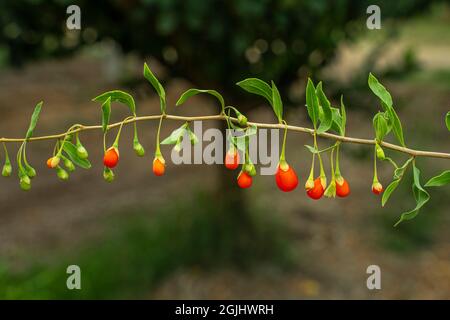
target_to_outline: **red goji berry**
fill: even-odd
[[[314,187],[308,190],[307,191],[307,195],[311,198],[315,200],[317,200],[321,198],[323,196],[324,192],[324,188],[321,181],[320,177],[319,177],[314,180]]]
[[[350,193],[350,188],[348,182],[343,178],[342,177],[342,181],[336,181],[336,195],[340,197],[347,197]]]
[[[372,186],[372,192],[377,195],[381,194],[383,191],[384,190],[382,184],[378,182],[374,182]]]
[[[113,147],[111,147],[105,152],[104,159],[103,161],[105,166],[109,168],[113,168],[118,164],[119,160],[119,152],[117,148]]]
[[[298,178],[296,173],[294,169],[286,163],[283,166],[281,165],[278,166],[277,171],[275,176],[277,185],[279,189],[285,192],[289,192],[295,189],[298,185]]]
[[[240,161],[239,153],[236,149],[232,150],[231,149],[226,153],[225,160],[225,167],[230,170],[236,170],[239,165],[239,159]]]

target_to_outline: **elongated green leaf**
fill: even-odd
[[[319,104],[314,85],[310,78],[308,78],[308,81],[306,89],[306,102],[308,114],[315,128],[317,127],[317,123],[319,118]]]
[[[31,117],[30,124],[26,134],[26,139],[30,139],[32,137],[33,133],[38,121],[40,113],[42,108],[43,102],[41,101],[36,105],[33,113]]]
[[[450,184],[450,170],[446,170],[439,175],[432,178],[425,184],[425,187],[436,187],[443,186],[449,184]]]
[[[179,140],[187,131],[186,129],[187,125],[185,124],[175,130],[165,139],[160,143],[164,145],[169,145],[176,144]]]
[[[272,90],[270,86],[265,82],[259,79],[255,78],[248,78],[237,83],[237,85],[248,92],[259,95],[263,97],[272,105],[273,101],[272,96]]]
[[[123,91],[119,90],[115,90],[107,92],[106,92],[100,95],[93,99],[93,101],[99,102],[103,104],[109,97],[111,99],[111,103],[114,102],[119,102],[125,104],[129,108],[131,113],[135,116],[136,114],[136,108],[135,103],[133,97],[129,94]]]
[[[166,94],[164,88],[155,76],[151,70],[145,62],[144,64],[144,73],[143,71],[144,76],[151,84],[156,91],[160,99],[160,105],[161,111],[164,115],[165,114],[166,110]]]
[[[279,122],[281,123],[283,119],[282,120],[283,112],[283,105],[280,94],[274,82],[273,81],[271,82],[272,86],[272,107],[275,114]]]
[[[91,168],[91,164],[89,160],[87,159],[83,159],[79,157],[77,151],[77,147],[69,141],[65,141],[63,148],[63,150],[74,164],[84,169],[89,169]]]
[[[332,127],[333,117],[330,103],[322,89],[322,82],[319,82],[319,83],[316,88],[316,93],[318,97],[319,105],[320,110],[322,111],[319,116],[320,124],[320,125],[317,131],[319,133],[323,133],[327,131]]]
[[[446,121],[446,125],[449,131],[450,131],[450,111],[446,114],[445,123]]]
[[[392,98],[390,94],[387,90],[377,79],[371,72],[368,79],[368,84],[373,93],[377,96],[386,104],[389,109],[392,108],[393,104]]]
[[[429,193],[425,190],[423,188],[420,183],[420,170],[413,164],[413,173],[414,177],[413,188],[413,192],[416,202],[416,207],[413,209],[402,214],[398,222],[394,226],[398,226],[401,222],[415,218],[419,212],[422,207],[429,201],[430,197]]]
[[[388,125],[386,117],[385,119],[385,114],[381,112],[379,112],[374,116],[373,121],[373,126],[375,130],[376,138],[378,141],[382,141],[388,132]]]
[[[344,136],[345,136],[346,130],[346,123],[347,119],[346,110],[343,100],[343,95],[341,95],[341,130],[341,135]]]
[[[392,124],[392,129],[398,141],[401,145],[405,147],[405,143],[403,133],[402,125],[400,120],[396,112],[393,108],[387,109],[387,113],[389,117]]]
[[[104,103],[102,105],[102,127],[103,133],[106,133],[109,123],[110,119],[111,109],[111,99],[109,96]]]
[[[176,106],[178,106],[184,103],[191,97],[200,93],[206,93],[211,95],[217,98],[217,99],[220,103],[222,111],[223,112],[225,107],[225,103],[223,98],[222,95],[215,90],[207,90],[193,89],[189,89],[181,95],[176,104]]]
[[[382,198],[382,206],[384,207],[391,195],[398,186],[401,180],[402,179],[395,179],[397,180],[393,180],[388,186],[384,192]]]

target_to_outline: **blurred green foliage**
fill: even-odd
[[[340,41],[354,36],[365,27],[366,9],[373,2],[368,0],[231,0],[227,1],[215,0],[210,1],[196,0],[121,0],[77,1],[82,13],[82,32],[67,31],[65,26],[66,8],[74,1],[68,0],[20,0],[16,1],[1,1],[0,6],[0,58],[13,65],[20,65],[27,60],[61,55],[73,52],[81,46],[105,39],[114,39],[125,52],[135,52],[143,56],[153,56],[170,68],[173,74],[187,78],[199,86],[214,87],[224,90],[234,88],[234,84],[245,77],[255,76],[268,80],[273,79],[282,88],[291,83],[298,75],[299,68],[305,67],[305,72],[313,72],[328,62]],[[425,9],[432,1],[416,0],[386,1],[376,1],[382,11],[382,18],[407,16]]]
[[[237,267],[242,272],[266,264],[284,269],[294,265],[294,257],[285,226],[267,210],[254,210],[237,223],[233,223],[226,215],[234,214],[217,207],[210,194],[198,193],[187,200],[179,200],[153,216],[149,216],[149,209],[145,208],[123,211],[110,221],[113,231],[99,242],[91,242],[87,248],[71,256],[66,253],[53,257],[54,263],[48,264],[36,264],[22,272],[17,273],[3,266],[0,270],[0,299],[75,299],[138,298],[150,294],[152,289],[172,273],[182,268],[216,269]],[[66,286],[66,268],[73,264],[80,266],[82,290],[69,291]]]

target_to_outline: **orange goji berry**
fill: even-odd
[[[247,188],[251,187],[252,183],[252,177],[245,171],[241,171],[237,179],[238,186],[241,188]]]

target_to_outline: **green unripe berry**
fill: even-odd
[[[248,126],[247,125],[247,121],[248,121],[247,117],[241,114],[239,114],[237,118],[238,120],[239,125],[242,127]]]
[[[378,159],[383,160],[385,159],[385,154],[383,149],[377,144],[376,145],[376,155]]]
[[[103,174],[104,179],[105,181],[110,183],[111,182],[114,180],[115,176],[112,170],[108,168],[105,168]]]
[[[58,178],[59,178],[64,181],[67,181],[69,178],[69,173],[68,175],[67,171],[60,167],[58,167],[57,170],[57,174]]]
[[[65,160],[64,158],[64,165],[70,173],[71,172],[75,171],[75,164],[74,166],[73,162],[66,158]]]
[[[29,191],[31,188],[31,181],[29,177],[25,175],[20,178],[20,186],[23,191]]]
[[[142,157],[145,155],[145,150],[142,145],[139,142],[135,142],[133,146],[133,148],[137,156]]]
[[[2,176],[7,177],[11,176],[12,172],[12,168],[11,164],[5,164],[3,167],[2,172]]]
[[[78,145],[77,148],[76,152],[77,152],[78,157],[82,159],[87,159],[89,155],[88,154],[87,150],[82,145]]]
[[[28,165],[27,165],[25,169],[26,169],[26,173],[29,178],[32,179],[36,176],[36,170],[32,167]]]

